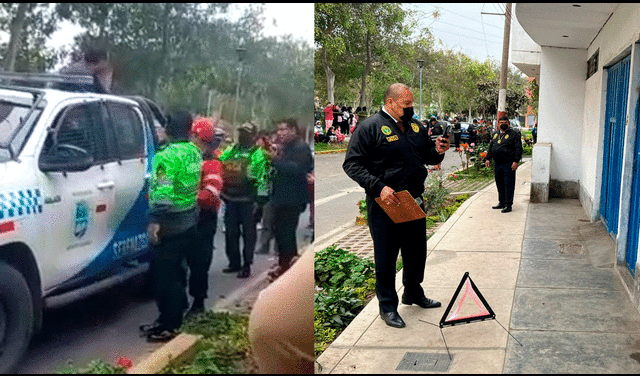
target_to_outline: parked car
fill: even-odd
[[[44,309],[69,303],[148,271],[149,250],[146,232],[147,189],[157,143],[154,128],[164,117],[152,102],[144,98],[131,99],[113,95],[45,88],[49,84],[18,86],[0,75],[0,110],[0,263],[0,372],[11,372],[26,350],[33,334],[41,330]],[[52,75],[50,80],[61,80],[65,78]],[[40,76],[37,80],[46,81],[48,77]]]
[[[470,124],[471,123],[466,122],[462,122],[460,123],[461,127],[461,142],[469,143],[469,137],[468,128]]]

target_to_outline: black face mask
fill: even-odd
[[[501,124],[500,127],[501,130],[506,131],[508,128],[509,127],[508,124]]]
[[[400,118],[400,120],[404,123],[409,123],[411,120],[414,114],[414,112],[413,107],[406,107],[408,108],[404,108],[404,110],[403,114]]]

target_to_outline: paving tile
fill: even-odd
[[[332,373],[341,374],[357,374],[361,373],[372,374],[384,374],[413,373],[405,371],[396,371],[396,368],[407,352],[437,352],[447,354],[446,349],[443,348],[438,350],[422,348],[400,348],[380,349],[356,348],[351,350],[335,368]],[[452,349],[451,352],[453,359],[448,371],[446,373],[450,374],[471,373],[495,374],[502,372],[503,363],[505,354],[503,350],[496,349],[486,350],[472,350]]]
[[[522,331],[513,330],[512,334],[524,345],[522,347],[510,338],[504,369],[504,373],[529,374],[568,374],[595,373],[636,374],[640,373],[640,333],[600,333],[556,331],[552,332]]]
[[[582,241],[570,241],[567,239],[557,239],[531,238],[525,236],[522,245],[522,259],[535,258],[561,260],[569,260],[579,262],[589,262],[589,257],[587,249],[582,245]]]
[[[456,288],[465,273],[469,272],[472,279],[479,289],[513,289],[515,285],[520,261],[519,253],[485,252],[464,252],[442,251],[433,251],[427,259],[427,265],[425,271],[425,278],[422,285],[428,288]]]
[[[627,333],[640,330],[640,319],[637,312],[631,303],[625,291],[561,289],[533,288],[516,288],[511,324],[513,329],[604,332],[614,332]]]
[[[588,259],[583,261],[567,260],[523,259],[521,263],[519,276],[517,282],[517,287],[541,287],[575,289],[590,289],[617,290],[621,288],[620,284],[618,283],[613,269],[599,269],[592,266]]]
[[[315,374],[321,374],[330,373],[349,351],[349,348],[339,348],[334,346],[330,346],[316,359],[315,366]]]
[[[445,250],[463,252],[515,252],[520,253],[522,241],[524,236],[524,232],[513,231],[512,233],[496,233],[494,229],[494,232],[475,232],[463,234],[459,232],[448,232],[437,245],[433,250]]]

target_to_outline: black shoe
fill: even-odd
[[[511,206],[507,206],[502,210],[500,211],[503,213],[507,213],[512,211],[512,207]]]
[[[492,209],[502,209],[506,207],[504,204],[499,204],[495,206],[492,206]]]
[[[188,317],[196,315],[205,312],[204,301],[203,299],[195,299],[189,310],[186,315]]]
[[[388,326],[394,327],[397,328],[402,328],[406,326],[406,324],[405,323],[397,312],[380,312],[380,316]]]
[[[152,333],[162,329],[160,322],[157,320],[150,324],[144,324],[140,325],[139,329],[140,331],[140,336],[147,336]]]
[[[251,273],[250,268],[249,266],[246,266],[239,271],[237,275],[237,278],[246,278],[250,277]]]
[[[151,333],[147,336],[147,341],[150,342],[167,342],[176,337],[180,332],[177,330],[172,330],[166,329],[164,330],[158,331]]]
[[[235,273],[241,270],[241,268],[239,267],[236,268],[232,267],[228,267],[222,270],[223,273]]]
[[[441,303],[437,301],[424,297],[424,296],[418,299],[410,299],[408,298],[403,294],[401,299],[403,304],[410,305],[415,304],[421,307],[422,308],[433,308],[440,307]]]

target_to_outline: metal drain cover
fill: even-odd
[[[445,372],[449,369],[452,359],[450,359],[448,354],[444,353],[425,353],[407,352],[402,359],[396,369],[398,371]]]
[[[560,244],[560,248],[559,252],[560,254],[569,255],[576,255],[583,254],[584,250],[582,245],[568,244]]]

